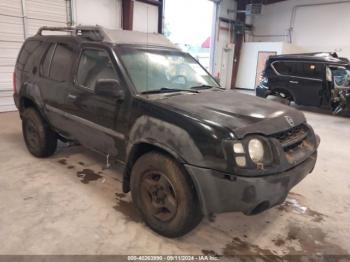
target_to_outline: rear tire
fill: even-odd
[[[22,117],[22,131],[26,146],[30,153],[36,157],[43,158],[53,155],[56,150],[57,146],[57,134],[51,130],[46,122],[38,112],[38,111],[33,108],[28,108],[23,111]]]
[[[199,224],[202,218],[202,214],[199,207],[193,183],[189,177],[182,169],[176,161],[166,155],[155,152],[151,152],[142,156],[138,159],[133,167],[131,177],[131,191],[134,204],[139,211],[142,217],[148,226],[160,235],[172,238],[183,236]]]

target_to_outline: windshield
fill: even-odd
[[[163,92],[170,91],[184,91],[198,89],[203,89],[215,87],[219,87],[213,78],[201,67],[197,61],[187,54],[177,51],[140,49],[129,47],[123,47],[119,49],[121,59],[135,87],[139,93],[145,93],[155,91]]]

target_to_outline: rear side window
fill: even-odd
[[[96,81],[100,79],[114,79],[119,80],[118,76],[114,69],[111,61],[108,54],[105,50],[93,49],[85,49],[82,53],[79,63],[77,75],[77,83],[81,86],[93,90],[95,85]]]
[[[70,79],[72,68],[74,61],[74,53],[72,47],[68,45],[62,44],[57,44],[51,63],[49,77],[50,78],[56,81],[63,82],[63,81],[67,81]]]
[[[40,72],[43,77],[49,78],[55,81],[61,82],[68,81],[70,78],[73,65],[74,61],[74,53],[72,47],[68,45],[59,43],[57,44],[51,44],[46,53],[44,58],[41,63]]]
[[[52,59],[56,46],[56,44],[51,44],[46,53],[41,65],[40,70],[41,75],[47,77],[47,78],[49,77],[50,67],[50,63]]]
[[[29,72],[32,70],[33,63],[35,63],[35,58],[40,48],[42,42],[38,41],[31,40],[25,42],[23,47],[18,58],[17,64],[17,68],[24,71]]]
[[[323,65],[319,63],[297,62],[287,62],[280,61],[272,63],[272,65],[277,72],[282,75],[292,76],[299,77],[305,77],[309,78],[322,79]]]

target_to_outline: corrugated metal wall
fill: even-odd
[[[0,112],[15,110],[12,95],[12,75],[15,61],[21,46],[25,38],[35,34],[38,28],[42,26],[65,26],[67,23],[67,15],[66,0],[1,0],[0,3]]]

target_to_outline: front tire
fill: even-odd
[[[26,146],[30,153],[36,157],[42,158],[52,156],[56,150],[57,146],[57,134],[49,128],[49,127],[38,111],[33,108],[28,108],[23,111],[22,117],[22,131]]]
[[[170,238],[179,237],[186,234],[199,224],[202,218],[202,214],[200,210],[192,181],[175,160],[163,154],[152,152],[144,155],[138,159],[133,167],[131,177],[131,191],[134,204],[149,227],[159,234]]]

